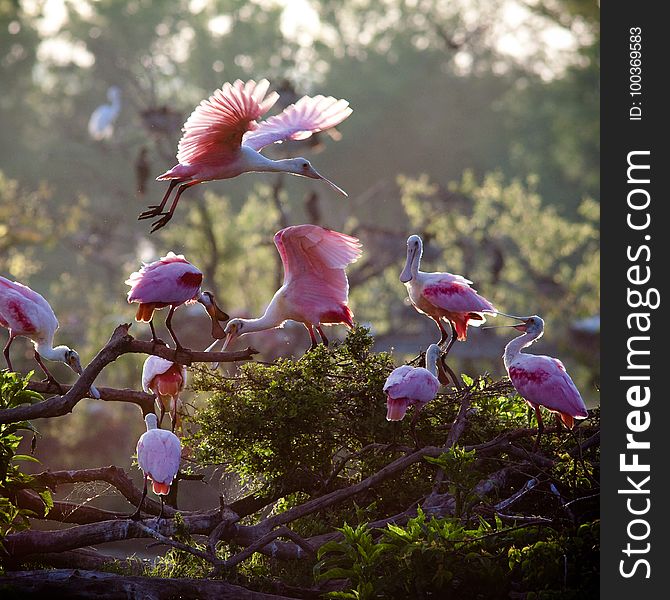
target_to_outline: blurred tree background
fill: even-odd
[[[359,236],[366,254],[350,271],[352,307],[357,320],[371,327],[379,350],[392,350],[397,365],[438,338],[434,324],[411,309],[399,278],[408,234],[421,233],[427,244],[423,269],[462,273],[502,311],[543,315],[548,332],[535,351],[561,356],[590,406],[598,404],[598,332],[582,331],[575,324],[599,311],[599,11],[594,0],[174,0],[0,0],[0,130],[0,274],[28,284],[49,299],[61,323],[56,341],[76,348],[87,363],[119,323],[131,321],[135,310],[125,302],[127,274],[170,251],[183,254],[205,272],[205,286],[219,294],[223,308],[234,316],[259,315],[281,280],[281,268],[271,235],[285,225],[312,222]],[[349,100],[355,113],[338,127],[340,141],[321,135],[317,144],[272,148],[273,155],[297,151],[350,194],[345,200],[315,181],[264,174],[211,183],[188,190],[170,226],[153,235],[137,214],[161,198],[166,186],[153,178],[173,165],[181,126],[198,102],[226,81],[265,77],[286,96],[322,93]],[[133,407],[82,402],[71,417],[37,425],[44,435],[37,453],[47,465],[84,467],[112,463],[126,467],[143,425]],[[455,344],[451,366],[467,373],[503,374],[501,355],[509,335],[474,330],[467,344]],[[250,339],[267,360],[303,352],[308,343],[303,329],[289,327]],[[93,140],[88,131],[89,116],[106,100],[109,87],[119,87],[121,108],[110,136]],[[126,355],[101,375],[100,385],[140,388],[142,357]],[[187,346],[201,350],[210,343],[206,317],[184,308],[174,318]],[[24,373],[33,368],[31,347],[25,339],[13,345],[15,366]],[[149,329],[135,323],[132,334],[146,338]],[[115,444],[99,444],[102,433]]]

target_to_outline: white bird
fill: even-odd
[[[181,444],[179,438],[173,433],[167,430],[157,428],[157,418],[154,413],[150,413],[145,416],[147,430],[139,439],[137,445],[137,457],[138,463],[144,474],[144,485],[142,497],[136,511],[130,518],[135,520],[140,518],[142,505],[147,493],[147,484],[149,479],[153,481],[152,491],[160,497],[162,507],[158,518],[162,517],[164,501],[164,496],[169,493],[171,485],[179,470],[181,455]]]
[[[89,134],[94,140],[99,141],[112,138],[113,132],[113,127],[121,109],[121,90],[116,86],[111,86],[106,93],[110,104],[103,104],[96,108],[89,119],[88,128]]]

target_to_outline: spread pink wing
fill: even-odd
[[[202,101],[189,117],[183,127],[184,133],[178,145],[177,158],[180,164],[193,164],[216,163],[231,157],[239,150],[244,133],[256,128],[255,121],[268,111],[280,96],[275,91],[265,98],[270,83],[264,79],[257,83],[251,79],[245,83],[240,80],[235,81],[232,85],[227,82],[207,99]]]
[[[574,383],[559,360],[548,356],[522,355],[510,365],[509,372],[510,378],[515,388],[523,398],[534,405],[541,405],[551,410],[566,414],[576,418],[586,418],[588,413],[582,398]]]
[[[331,128],[342,122],[353,112],[346,100],[319,95],[314,97],[305,96],[295,103],[290,105],[281,113],[258,124],[256,128],[244,134],[242,143],[258,151],[268,145],[286,140],[301,140],[310,137],[313,133]]]
[[[387,379],[383,389],[391,398],[404,398],[418,402],[425,403],[433,400],[439,388],[439,380],[425,368],[415,368],[405,365],[394,370]]]
[[[171,253],[152,264],[145,265],[137,272],[132,273],[125,283],[131,287],[128,293],[128,302],[153,303],[168,303],[185,302],[195,297],[199,290],[202,280],[202,273],[182,256]]]
[[[460,276],[444,273],[432,274],[423,290],[423,295],[433,304],[445,310],[456,313],[481,312],[496,312],[494,306],[487,300],[481,296],[469,285],[469,281]],[[472,324],[481,324],[482,321]]]
[[[344,270],[348,265],[356,261],[361,255],[361,245],[358,239],[351,236],[313,225],[300,225],[286,228],[276,233],[274,239],[275,244],[280,254],[284,269],[284,284],[290,284],[298,278],[309,277],[314,277],[343,290],[341,294],[345,299],[348,292],[348,284]]]

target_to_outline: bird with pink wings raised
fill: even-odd
[[[201,292],[202,272],[180,255],[168,251],[167,255],[149,264],[144,264],[140,270],[131,274],[125,283],[131,287],[128,293],[128,303],[139,303],[136,315],[137,322],[149,322],[152,334],[152,338],[155,343],[164,343],[157,337],[153,323],[154,311],[169,306],[170,310],[166,319],[166,325],[179,351],[184,349],[173,331],[171,323],[175,309],[185,303],[198,302],[203,305],[211,318],[212,328],[212,336],[218,339],[224,338],[225,334],[219,322],[228,320],[228,315],[219,308],[211,292]]]
[[[434,399],[440,386],[437,364],[441,351],[437,344],[432,344],[427,349],[425,358],[426,368],[407,365],[401,366],[393,370],[386,380],[383,390],[387,396],[387,421],[399,421],[403,419],[409,406],[415,406],[415,421],[420,409]]]
[[[400,281],[406,285],[410,301],[418,312],[425,314],[434,320],[441,333],[441,340],[437,343],[441,346],[449,339],[444,355],[448,353],[456,339],[464,342],[467,338],[468,325],[479,326],[485,322],[485,312],[495,315],[497,311],[491,303],[470,287],[471,282],[460,275],[456,275],[446,272],[438,272],[428,273],[420,271],[420,263],[423,251],[423,243],[419,235],[411,235],[407,241],[407,253],[406,264],[400,276]],[[451,328],[451,336],[444,327],[443,322],[449,323]]]
[[[510,380],[521,397],[534,409],[538,424],[538,433],[533,450],[539,447],[540,438],[544,428],[540,411],[540,405],[558,415],[568,429],[572,429],[576,419],[588,418],[588,412],[582,397],[561,361],[552,357],[541,355],[525,354],[520,351],[532,344],[544,334],[544,322],[541,317],[534,315],[526,318],[512,317],[523,321],[519,324],[508,326],[523,332],[523,335],[517,337],[506,345],[503,358]]]
[[[81,375],[83,371],[78,353],[64,345],[53,347],[54,336],[59,324],[52,308],[44,297],[27,286],[0,276],[0,326],[8,329],[9,338],[4,348],[4,356],[9,370],[13,371],[10,355],[10,347],[16,337],[27,337],[34,343],[34,358],[46,376],[48,381],[60,388],[60,385],[49,371],[43,361],[42,357],[52,361],[59,361],[65,363],[76,373]],[[90,386],[91,396],[98,399],[100,395],[96,387]]]
[[[130,518],[138,520],[141,516],[141,508],[147,494],[148,480],[152,479],[152,491],[160,497],[162,507],[158,518],[162,517],[164,501],[164,496],[168,494],[179,469],[181,458],[181,444],[179,438],[173,433],[167,430],[159,429],[157,425],[157,418],[154,413],[150,413],[145,416],[146,430],[139,439],[137,445],[137,458],[139,466],[144,474],[144,486],[142,496],[136,511]]]
[[[310,137],[313,133],[328,129],[340,123],[352,113],[348,101],[320,95],[314,97],[304,96],[277,115],[260,122],[257,121],[273,106],[279,97],[276,91],[266,96],[270,83],[264,79],[258,82],[236,80],[233,84],[227,83],[198,105],[183,126],[183,136],[179,142],[177,156],[178,164],[158,177],[157,180],[169,180],[170,184],[161,202],[140,214],[139,219],[159,218],[152,225],[152,232],[164,227],[171,219],[183,192],[190,187],[206,181],[234,178],[245,172],[282,172],[304,177],[323,180],[338,192],[346,196],[345,192],[314,169],[308,160],[300,158],[273,160],[261,155],[260,150],[269,145],[287,140],[301,140]],[[163,211],[175,186],[179,186],[168,212]]]
[[[229,321],[225,328],[226,336],[223,346],[224,350],[236,338],[247,333],[280,327],[288,320],[293,320],[304,324],[310,335],[312,349],[318,345],[315,328],[325,346],[328,340],[322,329],[323,325],[343,324],[353,328],[353,314],[348,305],[348,280],[344,269],[361,256],[361,246],[357,238],[318,226],[307,224],[287,227],[274,235],[274,242],[280,254],[284,270],[283,285],[275,294],[262,317],[255,319],[234,318]]]
[[[152,393],[157,397],[159,413],[158,424],[161,425],[166,410],[170,414],[172,432],[181,427],[181,410],[182,404],[179,395],[186,383],[187,377],[187,370],[185,366],[173,362],[154,355],[149,355],[145,361],[142,374],[142,386],[145,392]]]

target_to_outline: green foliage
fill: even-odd
[[[37,493],[44,505],[44,516],[53,506],[51,494],[45,486],[38,483],[35,478],[23,472],[18,462],[40,462],[31,455],[17,453],[19,445],[23,439],[22,431],[30,432],[35,436],[37,432],[29,421],[0,424],[0,540],[13,531],[18,531],[29,527],[29,517],[36,516],[33,511],[19,508],[15,503],[14,494],[21,489],[30,489]],[[3,370],[0,374],[0,410],[11,409],[43,400],[41,395],[26,388],[32,375],[32,371],[25,378],[16,373]]]
[[[347,525],[340,529],[344,540],[330,542],[321,547],[314,570],[316,581],[347,578],[350,583],[348,590],[327,595],[333,598],[381,599],[386,598],[508,598],[511,590],[520,593],[528,592],[533,598],[583,598],[596,591],[599,555],[599,522],[593,522],[559,532],[535,527],[503,527],[499,519],[492,525],[480,519],[477,528],[466,528],[459,519],[429,517],[419,508],[416,515],[403,527],[391,524],[376,537],[364,524],[354,528]]]
[[[319,346],[296,361],[281,359],[271,365],[249,363],[241,366],[239,378],[229,379],[205,370],[199,371],[193,384],[194,390],[211,392],[207,406],[195,417],[200,429],[193,442],[201,459],[206,462],[226,464],[246,480],[260,480],[267,486],[279,485],[288,490],[314,491],[326,484],[338,458],[358,451],[368,443],[394,441],[393,427],[385,421],[383,384],[393,365],[389,353],[370,353],[372,339],[364,328],[358,327],[350,333],[345,342],[331,349]],[[357,480],[370,468],[370,462],[353,461],[339,475],[340,485]]]
[[[455,506],[454,513],[456,517],[460,518],[463,513],[464,504],[468,503],[472,499],[471,494],[472,489],[480,478],[480,474],[472,468],[476,457],[476,450],[466,451],[464,447],[454,446],[438,458],[424,457],[428,462],[437,465],[442,468],[449,482],[448,491],[455,499]]]

